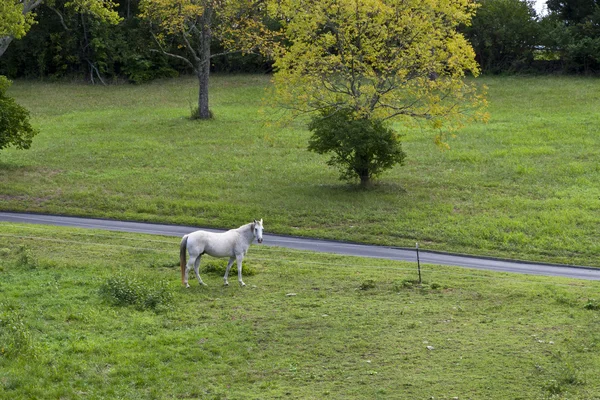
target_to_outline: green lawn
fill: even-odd
[[[181,288],[177,263],[179,238],[0,223],[0,398],[5,399],[306,399],[557,399],[584,400],[600,399],[600,295],[600,283],[556,278],[497,273],[428,265],[423,266],[424,286],[415,286],[415,265],[410,263],[325,255],[252,245],[244,265],[247,287],[223,287],[221,273],[227,260],[205,259],[203,277],[209,287]],[[117,305],[145,290],[155,302]]]
[[[215,120],[195,123],[186,118],[195,102],[197,86],[194,79],[184,78],[137,86],[128,85],[103,87],[75,84],[16,81],[10,93],[33,113],[33,123],[41,129],[30,151],[3,150],[0,154],[0,209],[79,215],[230,228],[263,217],[268,232],[412,247],[416,241],[428,249],[533,260],[600,266],[600,137],[598,133],[600,80],[589,78],[543,77],[486,77],[478,80],[489,87],[490,123],[468,126],[451,141],[451,151],[442,151],[433,144],[433,133],[422,130],[407,131],[403,144],[408,157],[405,167],[397,167],[382,176],[378,186],[368,192],[338,181],[336,172],[325,165],[326,158],[305,151],[309,134],[301,120],[282,128],[270,123],[281,115],[273,110],[261,110],[261,99],[268,95],[268,76],[216,76],[212,78],[211,99]]]

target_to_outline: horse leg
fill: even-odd
[[[195,274],[201,286],[207,286],[202,280],[199,273],[199,267],[202,255],[200,254],[195,260],[193,266]]]
[[[224,285],[227,286],[229,285],[228,280],[228,276],[230,269],[232,265],[235,260],[235,257],[231,256],[229,260],[227,265],[224,277]]]
[[[186,287],[187,288],[191,287],[190,286],[188,282],[189,271],[193,268],[192,267],[196,260],[199,256],[198,255],[195,259],[190,253],[190,257],[186,265],[184,277],[184,283]]]
[[[240,255],[236,255],[238,272],[238,281],[241,286],[246,286],[242,279],[242,262],[244,255],[242,254],[238,254]]]

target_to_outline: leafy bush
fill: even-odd
[[[370,185],[372,179],[397,164],[402,164],[406,155],[402,149],[399,135],[381,120],[360,118],[350,109],[335,110],[327,109],[321,112],[319,116],[313,118],[309,126],[312,136],[309,141],[308,149],[321,154],[332,153],[332,157],[327,163],[331,166],[339,168],[341,172],[340,179],[345,180],[352,180],[359,178],[362,186]]]
[[[18,104],[11,97],[7,96],[6,92],[11,83],[6,77],[0,75],[0,150],[10,146],[14,146],[19,149],[27,149],[31,147],[32,139],[38,132],[30,125],[29,118],[29,111]]]
[[[103,297],[112,304],[116,306],[134,306],[139,309],[144,310],[148,309],[157,310],[164,307],[168,308],[173,300],[173,296],[165,282],[143,282],[135,278],[122,275],[117,275],[108,279],[100,288],[100,292]]]

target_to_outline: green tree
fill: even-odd
[[[16,103],[12,98],[7,96],[6,92],[11,83],[9,80],[0,75],[0,150],[10,146],[14,146],[19,149],[27,149],[31,147],[32,139],[38,132],[30,125],[29,118],[29,112],[24,108]]]
[[[465,33],[474,48],[478,62],[484,72],[496,72],[513,71],[530,64],[533,60],[535,47],[538,43],[538,32],[537,17],[531,2],[524,0],[479,0],[480,6],[472,20],[472,25],[465,28]]]
[[[447,1],[419,0],[394,1],[389,0],[279,0],[271,4],[270,12],[279,16],[289,45],[279,49],[276,57],[274,78],[277,101],[293,115],[305,114],[334,113],[341,111],[356,121],[370,121],[373,126],[386,122],[397,121],[413,126],[419,121],[426,121],[437,131],[436,142],[443,145],[445,133],[461,126],[469,119],[482,117],[485,100],[472,81],[464,79],[467,71],[476,76],[479,72],[472,48],[463,35],[457,32],[458,24],[468,24],[476,8],[475,4],[468,0]],[[377,136],[367,136],[362,140],[377,141]],[[361,176],[361,182],[367,185],[370,178]]]
[[[548,49],[559,55],[566,71],[573,72],[596,73],[600,72],[600,2],[596,0],[548,0],[547,4],[550,13],[542,22],[542,44]]]
[[[349,109],[331,110],[325,109],[312,119],[308,127],[313,134],[309,142],[308,149],[321,154],[331,153],[331,157],[327,164],[340,170],[340,179],[351,181],[356,178],[360,179],[361,186],[365,187],[371,183],[373,178],[397,164],[402,164],[405,157],[398,134],[381,120],[375,119],[355,118],[353,110]]]
[[[228,1],[214,0],[142,0],[143,17],[152,22],[156,32],[156,42],[164,54],[182,60],[192,68],[197,76],[199,85],[198,108],[193,118],[206,119],[211,118],[212,114],[209,107],[209,79],[211,59],[224,54],[236,52],[248,53],[267,50],[274,32],[268,29],[265,23],[265,2],[261,0],[232,0]],[[169,52],[166,48],[166,44],[171,41],[178,41],[181,52]],[[210,52],[213,39],[221,44],[225,51],[217,54]]]

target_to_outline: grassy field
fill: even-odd
[[[17,81],[10,93],[33,113],[33,122],[41,130],[30,151],[3,150],[0,156],[0,210],[43,212],[220,227],[236,227],[255,218],[264,218],[267,232],[309,236],[410,247],[418,240],[423,248],[512,258],[600,266],[600,136],[597,132],[600,85],[599,79],[546,77],[487,77],[479,80],[489,87],[490,123],[469,126],[450,142],[452,150],[443,152],[433,144],[433,133],[422,130],[406,132],[404,143],[408,163],[383,175],[375,189],[364,191],[338,181],[336,172],[325,165],[326,158],[305,151],[309,134],[301,120],[288,127],[271,127],[270,122],[279,116],[271,110],[259,111],[269,83],[266,76],[217,76],[212,79],[211,99],[215,120],[195,123],[187,119],[196,97],[196,80],[185,78],[137,86],[95,86]]]
[[[327,399],[600,399],[600,381],[596,378],[600,367],[600,282],[495,273],[429,265],[423,266],[424,286],[415,286],[415,264],[315,254],[253,245],[245,262],[246,288],[221,286],[225,260],[206,258],[202,274],[209,287],[182,288],[178,279],[178,238],[0,223],[0,398],[17,400],[37,398],[68,399]]]

